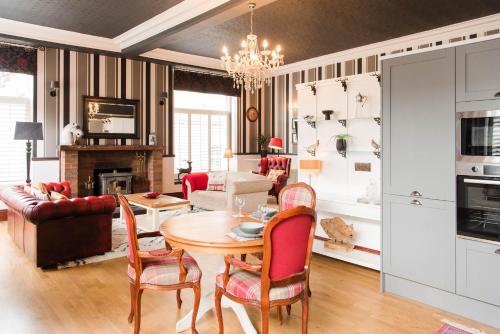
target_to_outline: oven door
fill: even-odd
[[[496,241],[500,241],[500,177],[487,177],[457,176],[457,233],[460,235]]]
[[[490,157],[500,159],[500,110],[494,111],[468,112],[458,113],[457,129],[460,139],[457,146],[458,151],[460,157],[470,157],[483,158],[478,161],[492,161],[484,157]]]

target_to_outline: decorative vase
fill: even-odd
[[[347,148],[347,141],[344,139],[337,139],[336,142],[336,148],[338,152],[345,152]]]
[[[261,149],[260,154],[261,158],[266,158],[268,154],[268,150],[266,149]]]
[[[322,113],[325,117],[325,120],[331,120],[331,115],[335,112],[332,110],[323,110]]]

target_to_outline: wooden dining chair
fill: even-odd
[[[313,188],[309,185],[303,182],[299,182],[297,183],[289,184],[282,189],[278,195],[278,199],[279,211],[282,211],[300,206],[302,205],[310,208],[315,209],[316,205],[316,194]],[[281,306],[277,306],[278,317],[281,325],[283,321],[283,315]],[[291,305],[287,305],[286,309],[289,316],[291,313]],[[307,290],[309,297],[311,297],[311,291],[308,285]]]
[[[130,284],[131,302],[131,308],[128,320],[130,324],[134,320],[134,333],[138,334],[140,330],[141,310],[141,297],[144,290],[147,289],[159,291],[166,291],[177,290],[177,307],[180,308],[182,302],[180,294],[181,289],[190,288],[194,289],[194,303],[191,327],[192,333],[198,333],[195,328],[198,309],[200,301],[200,282],[202,273],[195,259],[181,249],[173,248],[165,241],[166,248],[150,251],[141,251],[139,247],[138,239],[149,237],[162,237],[159,231],[141,233],[137,234],[136,220],[132,210],[124,195],[118,194],[119,202],[123,209],[128,237],[129,252],[128,257],[129,261],[128,268],[128,279]]]
[[[315,209],[316,205],[316,194],[313,188],[307,184],[303,182],[299,182],[297,183],[289,184],[282,189],[278,195],[278,199],[279,211],[283,211],[288,209],[297,207],[302,205],[310,208]]]
[[[261,334],[269,334],[269,314],[272,307],[289,305],[301,301],[302,305],[302,333],[306,334],[308,327],[308,295],[305,290],[308,285],[312,247],[316,222],[316,212],[311,208],[301,206],[278,213],[264,228],[263,240],[264,246],[262,264],[251,264],[231,256],[225,256],[226,267],[224,273],[217,275],[216,284],[215,301],[220,334],[224,332],[221,302],[222,295],[238,303],[256,306],[261,309],[262,323]],[[231,266],[239,269],[230,273]]]

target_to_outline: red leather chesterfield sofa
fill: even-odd
[[[285,174],[278,176],[277,181],[273,183],[273,187],[269,191],[269,195],[275,196],[278,200],[278,195],[282,188],[286,186],[290,174],[291,164],[291,158],[283,157],[273,157],[267,158],[261,158],[260,162],[258,163],[259,171],[253,171],[253,173],[262,175],[266,177],[271,169],[279,170],[283,170]]]
[[[67,200],[47,201],[39,200],[24,190],[24,186],[13,186],[0,190],[0,199],[8,206],[8,231],[15,242],[38,267],[45,267],[57,264],[62,261],[91,256],[104,253],[111,250],[112,230],[112,214],[116,206],[116,199],[110,195],[97,197],[91,196],[83,198],[71,198]],[[60,192],[69,198],[72,193],[68,182],[46,184],[48,190]]]

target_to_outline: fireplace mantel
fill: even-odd
[[[162,146],[138,145],[63,145],[59,146],[59,151],[163,151],[166,147]]]
[[[149,191],[162,192],[162,183],[163,163],[162,158],[164,146],[134,145],[59,145],[60,155],[60,174],[61,180],[70,182],[72,192],[72,196],[86,196],[92,193],[87,186],[89,179],[97,186],[97,180],[94,179],[94,170],[103,168],[118,169],[123,168],[130,169],[134,176],[132,187],[133,192],[144,192]]]

